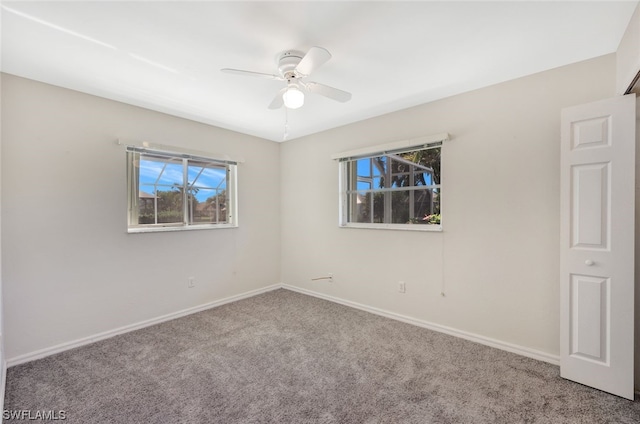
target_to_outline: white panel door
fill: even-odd
[[[635,95],[627,95],[562,110],[561,135],[561,351],[561,376],[568,379],[629,399],[634,398],[634,328],[634,221],[635,189]]]

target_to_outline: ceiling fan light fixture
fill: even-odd
[[[267,108],[273,110],[279,109],[284,106],[288,109],[297,109],[303,106],[305,93],[311,93],[320,95],[339,102],[347,102],[352,98],[351,93],[340,90],[320,83],[303,80],[311,75],[313,71],[324,64],[331,58],[331,54],[323,47],[313,46],[305,53],[293,50],[286,51],[277,56],[278,74],[272,74],[229,68],[224,68],[220,70],[226,73],[256,77],[286,82],[286,86],[279,90]]]
[[[297,109],[301,107],[304,103],[304,93],[295,86],[291,84],[287,89],[282,95],[285,107],[289,109]]]

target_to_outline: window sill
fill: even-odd
[[[236,228],[239,226],[236,224],[217,224],[213,225],[192,225],[186,226],[182,225],[176,226],[155,226],[133,227],[128,228],[127,232],[131,234],[138,233],[168,232],[179,231],[208,230],[221,229]]]
[[[374,229],[377,230],[393,230],[408,231],[431,232],[443,232],[442,225],[435,225],[413,224],[378,224],[356,223],[350,223],[346,224],[340,225],[340,228]]]

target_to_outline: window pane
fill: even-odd
[[[139,224],[154,224],[179,223],[183,222],[183,193],[180,187],[173,188],[159,187],[155,193],[156,198],[154,203],[157,204],[157,209],[153,208],[145,209],[151,211],[151,214],[139,214]]]
[[[427,185],[434,185],[433,173],[427,172],[416,172],[414,177],[416,186]]]
[[[391,222],[397,224],[405,224],[410,223],[410,191],[399,191],[391,193],[392,205],[392,211]]]
[[[183,222],[183,204],[182,183],[183,179],[182,164],[182,159],[158,157],[150,155],[141,155],[139,165],[138,220],[138,224],[154,224],[177,223]]]
[[[349,193],[349,199],[351,222],[362,223],[367,223],[371,222],[371,199],[372,193]]]
[[[440,224],[441,214],[441,189],[434,189],[433,192],[433,202],[432,217],[438,222],[429,222],[431,223]]]
[[[384,223],[385,221],[384,211],[385,201],[385,196],[389,196],[390,193],[383,193],[379,192],[377,193],[373,193],[373,218],[372,223]]]
[[[414,217],[418,222],[416,223],[427,223],[424,219],[427,215],[430,215],[437,212],[434,209],[433,194],[433,190],[416,190],[414,193]]]
[[[189,202],[189,224],[224,223],[228,222],[227,198],[225,190],[205,189],[199,189],[197,188],[190,191]]]
[[[226,166],[219,165],[203,162],[190,161],[188,167],[189,194],[189,218],[188,222],[191,224],[224,223],[228,222],[228,215],[226,194],[227,180],[227,170]]]
[[[225,166],[217,166],[206,163],[191,161],[189,161],[188,168],[188,183],[190,187],[213,188],[226,188],[226,179],[227,171]]]
[[[169,186],[183,184],[183,180],[182,159],[176,158],[161,158],[145,155],[140,155],[140,184],[154,184]]]
[[[144,187],[139,191],[138,206],[138,224],[152,224],[156,223],[155,216],[156,198],[155,194],[144,191]]]
[[[350,222],[363,223],[384,223],[384,197],[383,193],[359,192],[348,194],[349,210]]]
[[[357,167],[357,175],[360,176],[370,177],[371,175],[371,160],[368,158],[364,159],[361,159],[356,161]]]
[[[402,187],[409,186],[409,180],[408,175],[399,175],[392,177],[391,183],[391,187]]]
[[[432,179],[431,185],[437,185],[441,184],[440,174],[441,168],[441,147],[425,149],[410,152],[400,155],[404,159],[415,163],[420,166],[422,170],[426,171],[425,179],[428,178]]]

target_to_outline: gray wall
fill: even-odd
[[[3,282],[7,302],[5,310],[6,354],[9,359],[209,302],[278,283],[280,279],[279,238],[279,147],[276,143],[57,87],[4,74],[2,83],[2,130]],[[152,142],[245,158],[245,163],[239,165],[239,228],[159,233],[127,234],[126,173],[125,150],[114,143],[118,137]],[[187,278],[196,277],[196,288],[187,289]]]
[[[282,221],[282,266],[284,283],[470,334],[527,352],[546,355],[553,362],[559,354],[559,174],[560,110],[565,107],[613,96],[615,91],[615,55],[608,55],[459,95],[285,143],[281,147],[281,161]],[[330,159],[332,153],[443,132],[450,132],[451,140],[444,143],[442,164],[443,228],[442,233],[338,228],[338,164]],[[334,273],[335,283],[312,282],[311,277]],[[398,281],[406,282],[406,294],[397,292]]]

